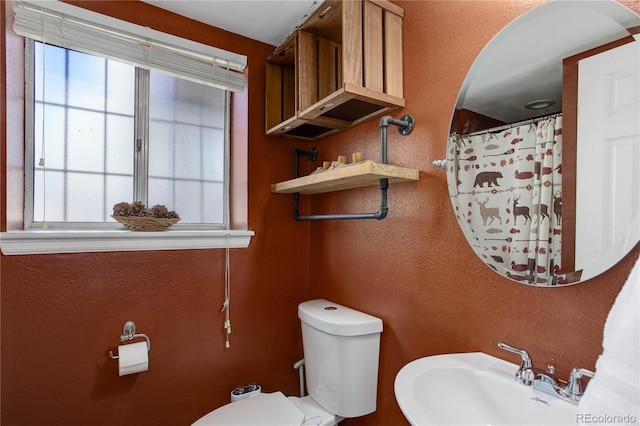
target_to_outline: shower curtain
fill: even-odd
[[[468,240],[485,263],[504,276],[531,285],[556,285],[559,278],[553,274],[560,268],[561,250],[561,202],[562,116],[555,116],[530,123],[507,128],[497,132],[489,132],[465,136],[451,135],[448,145],[448,182],[455,213]]]

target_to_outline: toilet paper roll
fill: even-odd
[[[119,376],[123,376],[148,370],[148,348],[146,342],[139,342],[130,344],[122,345],[118,346],[119,359],[118,357],[119,365]]]

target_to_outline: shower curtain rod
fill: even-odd
[[[562,113],[557,113],[546,116],[535,118],[513,123],[503,125],[471,133],[464,135],[460,135],[460,137],[467,137],[474,136],[487,133],[493,133],[497,132],[522,125],[535,123],[552,118],[555,118],[562,115]]]

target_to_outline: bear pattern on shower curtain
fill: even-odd
[[[532,285],[552,285],[559,284],[553,272],[559,269],[561,253],[561,201],[562,117],[558,116],[532,123],[510,127],[494,133],[488,132],[466,136],[451,135],[448,145],[448,182],[455,213],[466,237],[486,264],[501,274],[517,281]]]

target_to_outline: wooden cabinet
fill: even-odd
[[[386,114],[405,105],[403,95],[402,30],[403,9],[386,0],[327,0],[267,59],[266,78],[266,134],[293,137],[312,140],[321,138]]]

